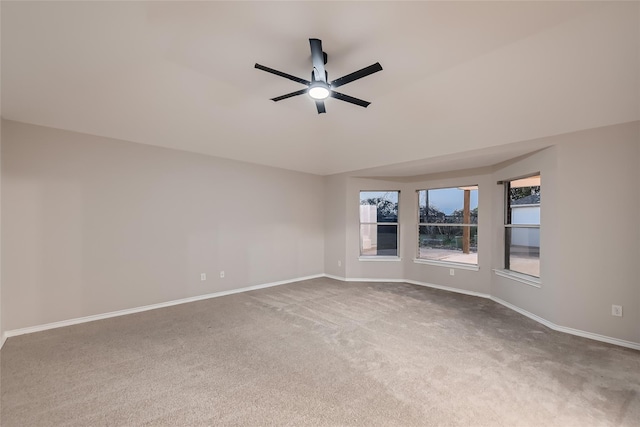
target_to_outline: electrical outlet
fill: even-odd
[[[450,269],[449,274],[451,275],[449,276],[453,276],[455,275],[455,271],[454,269]]]
[[[224,271],[220,271],[220,278],[224,278],[225,277],[225,273]]]
[[[623,316],[622,306],[620,305],[612,305],[612,313],[611,311],[612,316],[621,317]]]
[[[206,273],[201,273],[200,278],[201,281],[205,281],[206,279]]]
[[[341,267],[342,262],[340,261],[342,260],[339,260],[337,261],[338,267]]]

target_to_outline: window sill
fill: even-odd
[[[448,261],[441,261],[422,259],[414,259],[413,262],[419,264],[424,264],[438,266],[442,267],[462,269],[464,270],[479,271],[479,265],[461,263]]]
[[[500,269],[493,269],[494,273],[499,276],[503,277],[526,284],[533,287],[540,288],[542,287],[540,279],[508,270]]]
[[[384,262],[397,262],[402,261],[400,257],[378,256],[360,256],[358,260],[360,261],[371,262],[381,261]]]

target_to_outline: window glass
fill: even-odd
[[[370,192],[360,192],[360,222],[376,223],[377,222],[398,222],[398,198],[399,192],[395,191],[391,192]]]
[[[477,224],[478,208],[478,191],[476,186],[473,187],[448,188],[429,190],[423,190],[419,191],[420,219],[420,223],[452,223],[459,224],[468,223]],[[470,217],[466,222],[464,219],[464,195],[465,191],[469,191],[470,203]],[[462,189],[468,188],[468,190]]]
[[[398,209],[399,191],[361,191],[360,196],[360,256],[398,256]]]
[[[540,223],[541,185],[540,175],[537,174],[533,176],[505,182],[505,269],[536,277],[540,277]]]
[[[419,218],[418,233],[418,259],[463,263],[468,264],[477,264],[478,220],[478,186],[471,186],[423,190],[418,190],[418,214]]]

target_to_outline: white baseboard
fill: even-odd
[[[406,282],[405,280],[401,279],[394,279],[374,278],[345,278],[344,281],[349,282],[371,282],[384,283],[382,282],[391,283],[402,283]]]
[[[490,298],[490,295],[473,291],[437,285],[429,283],[412,280],[398,279],[382,279],[360,278],[348,278],[326,274],[323,276],[329,278],[336,280],[348,282],[377,282],[400,283],[407,283],[422,286],[438,289],[446,291],[485,298]]]
[[[628,348],[640,350],[640,343],[615,338],[558,325],[501,299],[488,294],[412,280],[394,279],[348,278],[326,274],[313,275],[230,290],[202,295],[176,300],[106,313],[56,322],[24,328],[6,331],[1,336],[0,349],[4,344],[6,339],[10,337],[78,324],[141,312],[176,305],[234,294],[306,280],[324,277],[347,282],[373,282],[406,283],[473,296],[490,299],[535,321],[553,330]]]
[[[182,304],[213,298],[255,290],[301,281],[324,277],[324,273],[314,275],[301,277],[251,286],[230,290],[207,294],[143,306],[83,317],[71,319],[7,331],[2,335],[2,343],[1,348],[7,338],[15,336],[37,332],[99,320],[157,309]]]
[[[484,298],[490,298],[490,295],[473,291],[462,289],[432,284],[431,283],[421,282],[413,280],[404,280],[404,282],[416,285],[428,287],[442,290],[452,292],[473,296]]]
[[[342,281],[346,281],[346,279],[345,277],[337,276],[329,274],[324,274],[324,277],[336,280]]]
[[[336,280],[347,282],[375,282],[382,283],[380,282],[395,283],[403,283],[407,281],[400,279],[394,279],[372,278],[347,278],[328,274],[324,274],[324,277],[330,278]]]
[[[590,332],[580,330],[568,327],[557,325],[543,318],[494,296],[490,296],[490,299],[527,317],[553,330],[598,341],[604,342],[612,344],[637,350],[640,350],[640,343],[624,340]]]
[[[514,305],[499,298],[493,296],[489,296],[489,299],[523,315],[551,329],[556,330],[557,326],[553,323],[543,318]]]
[[[640,343],[620,339],[567,327],[557,325],[543,318],[505,301],[499,298],[483,293],[433,284],[429,283],[412,280],[382,279],[362,279],[342,278],[337,276],[325,275],[325,276],[333,279],[345,281],[351,281],[402,282],[416,285],[429,287],[446,291],[489,299],[521,314],[553,330],[590,339],[633,349],[640,350]]]

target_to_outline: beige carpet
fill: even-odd
[[[326,279],[318,279],[38,333],[8,339],[1,353],[1,426],[125,426],[242,425],[485,426],[640,426],[640,352],[555,332],[491,301],[407,284],[375,283],[344,283]]]

